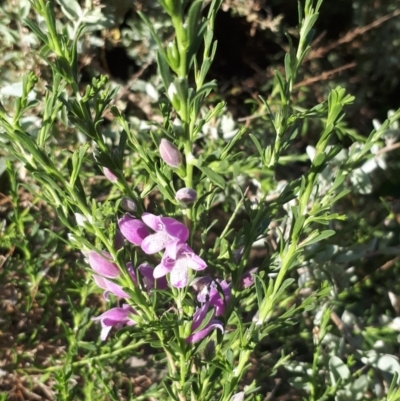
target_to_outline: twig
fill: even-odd
[[[310,60],[316,58],[320,58],[333,49],[345,43],[348,43],[358,36],[362,35],[368,31],[377,27],[392,18],[400,15],[400,8],[391,13],[384,16],[363,27],[356,28],[350,31],[345,35],[339,39],[324,47],[320,47],[310,52],[306,59],[306,60]]]
[[[375,155],[375,156],[379,156],[381,154],[391,151],[395,149],[400,148],[400,142],[397,142],[397,143],[389,145],[379,150]]]
[[[310,85],[316,82],[322,81],[327,79],[331,77],[331,76],[340,72],[347,69],[354,68],[356,65],[355,61],[350,63],[346,64],[337,68],[327,71],[324,72],[319,75],[314,77],[308,78],[300,82],[299,82],[292,87],[295,89],[301,87]]]

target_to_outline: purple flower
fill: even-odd
[[[119,285],[103,277],[96,274],[95,275],[94,273],[93,278],[96,284],[101,288],[105,290],[104,294],[104,298],[108,301],[108,294],[111,293],[119,297],[124,298],[129,298],[129,294],[127,294],[124,290],[123,292],[122,286]]]
[[[124,237],[130,242],[135,245],[140,246],[145,238],[150,235],[150,232],[145,224],[139,219],[135,218],[129,214],[125,214],[118,222],[119,228]]]
[[[90,267],[97,273],[102,276],[109,278],[116,278],[120,276],[120,271],[118,267],[115,263],[111,262],[111,255],[108,253],[103,251],[101,255],[95,251],[90,251],[88,255],[88,259]]]
[[[154,269],[154,277],[158,278],[170,273],[171,285],[177,288],[184,288],[188,283],[188,269],[190,268],[194,270],[204,270],[208,265],[197,255],[194,252],[187,244],[181,243],[174,243],[166,248],[160,264]]]
[[[153,274],[155,269],[147,263],[143,263],[136,268],[142,277],[142,280],[146,291],[149,291],[155,288],[163,290],[168,288],[168,284],[166,278],[162,277],[157,280],[155,279]],[[128,262],[127,269],[130,274],[135,285],[139,285],[137,280],[136,275],[131,262]]]
[[[141,244],[141,247],[144,252],[148,254],[154,254],[171,245],[176,244],[179,242],[186,242],[189,236],[189,230],[185,225],[174,219],[169,217],[156,216],[150,213],[143,213],[141,217],[145,224],[155,231],[156,233],[146,236]]]
[[[220,316],[224,314],[225,308],[229,301],[231,293],[231,289],[225,280],[224,280],[219,283],[219,280],[217,280],[223,293],[223,298],[218,290],[217,285],[211,286],[209,296],[209,302],[211,306],[214,306],[216,316]]]
[[[240,283],[243,288],[247,288],[253,285],[255,280],[254,275],[258,270],[257,266],[256,268],[251,269],[245,273],[243,275],[241,278]]]
[[[225,307],[229,301],[231,293],[231,289],[229,284],[224,280],[220,282],[219,280],[213,281],[210,279],[209,283],[202,288],[197,297],[197,300],[201,303],[208,303],[215,308],[215,312],[216,316],[220,316],[224,314]],[[222,292],[222,297],[220,292],[220,291]]]
[[[205,326],[200,329],[207,314],[209,307],[209,303],[206,303],[194,313],[192,325],[191,327],[192,333],[186,340],[186,342],[191,343],[195,343],[201,340],[209,334],[212,330],[217,329],[221,330],[221,332],[225,332],[222,324],[219,320],[213,319],[215,311],[209,321]]]
[[[130,318],[129,315],[137,313],[129,304],[125,304],[121,307],[112,308],[99,316],[91,319],[94,320],[100,320],[102,328],[100,338],[104,341],[107,337],[109,332],[114,325],[118,330],[124,326],[122,325],[134,325],[135,321]]]
[[[159,148],[160,153],[161,157],[165,163],[174,168],[176,168],[180,166],[182,162],[182,156],[178,148],[172,143],[168,140],[163,138],[161,141]]]
[[[213,279],[211,277],[205,276],[201,276],[203,277],[197,277],[193,279],[190,285],[199,293],[207,286],[208,286],[212,283]]]

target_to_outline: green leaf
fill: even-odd
[[[201,170],[203,174],[209,178],[211,182],[212,182],[216,185],[222,189],[225,189],[225,184],[226,186],[225,180],[221,175],[215,172],[211,169],[207,167],[198,165],[197,168]]]
[[[46,34],[40,29],[38,25],[31,20],[29,19],[25,19],[24,22],[35,34],[43,43],[48,45],[48,38]]]
[[[325,230],[320,233],[318,232],[320,231],[316,230],[311,233],[310,237],[305,240],[304,242],[299,245],[299,249],[301,247],[308,246],[315,243],[323,240],[332,236],[336,233],[334,230]]]
[[[261,146],[260,142],[258,140],[253,134],[249,134],[249,135],[256,147],[259,153],[262,163],[265,164],[264,157],[264,151]]]
[[[197,0],[192,3],[192,4],[189,10],[188,15],[186,22],[187,28],[187,32],[188,42],[190,43],[194,42],[195,36],[199,34],[198,26],[200,21],[201,15],[201,10],[203,2],[203,0]]]
[[[154,29],[153,25],[149,19],[141,12],[137,12],[150,31],[151,34],[154,40],[157,44],[158,46],[158,50],[163,56],[166,61],[166,54],[162,43],[160,39]]]
[[[168,89],[172,81],[172,77],[170,71],[169,66],[167,62],[163,53],[161,52],[157,52],[157,63],[160,74],[166,91],[168,91]]]
[[[332,385],[335,386],[339,380],[346,381],[350,378],[350,371],[346,364],[338,357],[334,355],[329,359],[330,376]]]

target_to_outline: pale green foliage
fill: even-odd
[[[359,137],[345,125],[345,110],[355,99],[340,86],[331,90],[326,100],[308,109],[295,105],[293,92],[303,61],[310,49],[321,1],[308,0],[299,5],[298,46],[294,46],[290,35],[286,36],[290,47],[281,70],[277,70],[271,91],[263,95],[254,125],[247,130],[233,119],[224,102],[211,100],[218,83],[207,79],[217,46],[213,36],[215,17],[222,2],[213,0],[206,16],[202,16],[202,0],[192,1],[186,8],[181,0],[149,1],[143,13],[127,22],[133,28],[122,31],[122,42],[142,65],[156,60],[159,74],[150,81],[138,80],[129,87],[150,98],[155,118],[151,120],[124,113],[125,101],[115,101],[119,88],[104,75],[96,76],[82,88],[79,58],[103,43],[87,33],[110,27],[117,18],[109,4],[103,11],[89,1],[58,0],[62,17],[57,19],[53,1],[36,0],[31,3],[20,1],[18,27],[28,25],[31,31],[13,31],[8,28],[13,10],[2,7],[2,49],[22,41],[33,50],[27,61],[33,72],[24,75],[22,82],[14,72],[2,77],[0,124],[0,139],[11,162],[3,163],[11,178],[10,196],[15,207],[4,236],[7,247],[25,235],[26,214],[18,205],[18,179],[14,166],[24,166],[30,178],[27,187],[58,216],[65,234],[58,237],[74,250],[107,250],[123,270],[127,261],[138,262],[136,249],[117,251],[114,246],[116,221],[123,195],[135,201],[139,214],[146,209],[150,198],[157,213],[185,220],[192,233],[191,243],[207,262],[211,273],[232,283],[233,299],[228,306],[224,335],[215,333],[190,349],[184,343],[181,330],[183,319],[193,315],[195,304],[192,292],[132,294],[133,306],[141,312],[137,327],[124,330],[106,346],[96,344],[85,337],[94,308],[86,305],[94,288],[86,282],[73,288],[79,295],[78,307],[67,297],[73,317],[69,325],[58,316],[68,346],[64,361],[44,370],[55,379],[59,399],[79,399],[78,389],[72,389],[71,378],[90,365],[84,391],[97,399],[120,399],[110,376],[102,376],[111,369],[107,362],[126,358],[145,344],[159,355],[165,377],[157,379],[144,396],[164,400],[231,401],[245,381],[244,395],[246,400],[263,400],[262,381],[286,368],[293,387],[304,390],[304,400],[363,400],[369,390],[378,399],[397,400],[400,365],[394,349],[399,323],[381,312],[382,332],[368,321],[368,316],[355,316],[345,304],[340,312],[335,309],[342,298],[350,295],[357,262],[372,251],[398,255],[388,233],[375,234],[372,226],[361,235],[362,218],[347,212],[345,203],[370,189],[365,183],[375,169],[382,168],[378,154],[398,130],[399,111],[390,112],[386,121],[378,124],[367,138]],[[282,344],[282,352],[273,354],[266,370],[245,383],[252,354],[270,355],[259,345],[274,340]],[[27,274],[36,290],[42,281],[41,261],[50,259],[52,252],[36,262],[27,238],[17,245],[28,261]],[[119,179],[100,202],[93,184],[95,172],[107,167]],[[183,163],[172,168],[161,160],[157,147],[163,137],[170,140],[182,154]],[[291,344],[291,327],[299,327],[312,359],[300,362],[284,344]],[[308,155],[295,153],[295,144],[310,122],[320,131],[315,146],[308,146]],[[310,159],[302,172],[284,183],[275,180],[279,166]],[[254,265],[253,251],[264,249],[253,286],[244,290],[240,285],[242,274]],[[187,208],[174,198],[178,188],[194,188],[198,194],[196,202]],[[224,221],[213,220],[213,211],[222,211],[229,217]],[[36,67],[46,68],[46,79],[35,75]],[[23,69],[17,52],[8,55]],[[103,120],[108,113],[114,120],[107,128]],[[353,142],[347,150],[337,138]],[[387,341],[378,342],[380,333],[387,335]],[[252,197],[245,191],[254,185]],[[91,46],[85,48],[85,34]],[[365,168],[374,159],[374,168]]]

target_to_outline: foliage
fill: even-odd
[[[398,399],[400,363],[395,351],[398,347],[398,283],[398,211],[384,199],[369,201],[380,173],[391,168],[390,152],[398,147],[400,110],[390,111],[384,123],[374,120],[372,133],[363,137],[346,119],[345,112],[356,99],[341,85],[321,89],[325,97],[320,101],[296,87],[306,70],[323,1],[305,0],[298,8],[298,28],[276,38],[288,51],[259,97],[249,103],[253,113],[243,126],[232,117],[217,81],[209,78],[218,45],[215,38],[221,1],[160,0],[134,4],[141,12],[125,17],[123,29],[115,28],[126,8],[72,0],[7,2],[1,9],[2,87],[0,91],[1,178],[5,189],[5,215],[1,231],[1,248],[5,250],[0,262],[6,311],[4,332],[14,336],[15,350],[4,353],[14,373],[5,375],[4,390],[41,394],[48,399],[73,400],[82,399],[236,400],[261,400],[274,389],[274,377],[284,383],[279,391],[289,399],[296,394],[307,400]],[[118,37],[140,71],[122,88],[90,63],[91,58]],[[145,113],[134,113],[127,98],[132,91]],[[316,133],[303,153],[297,146],[309,131]],[[154,61],[158,72],[140,78]],[[286,181],[277,179],[282,168],[289,170]],[[34,358],[31,351],[45,351],[43,356]],[[107,335],[113,325],[120,331]],[[100,299],[98,286],[107,292]],[[24,65],[20,54],[28,54]]]

